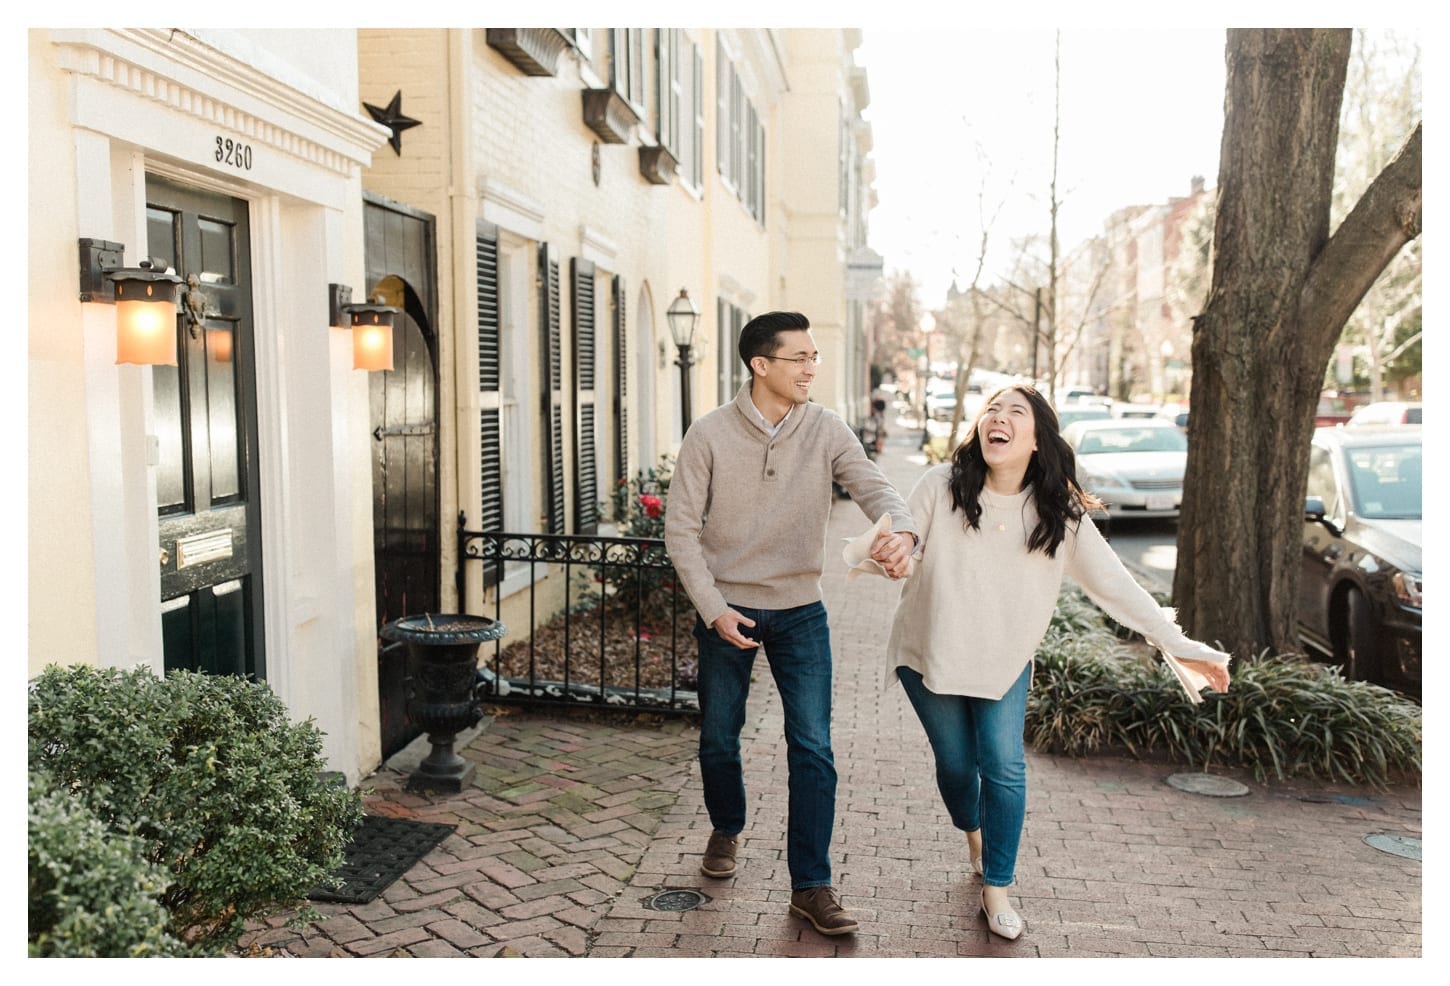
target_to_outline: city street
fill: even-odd
[[[737,876],[719,881],[699,875],[700,855],[711,829],[698,776],[696,725],[675,720],[655,725],[521,709],[496,710],[459,740],[460,754],[479,766],[472,786],[459,794],[408,792],[402,755],[364,782],[370,813],[455,825],[455,831],[370,904],[319,904],[324,918],[297,928],[275,919],[249,933],[239,945],[258,954],[302,956],[754,957],[1421,957],[1420,789],[1409,784],[1378,791],[1314,779],[1260,781],[1243,769],[1219,765],[1205,773],[1166,762],[1104,755],[1076,759],[1033,749],[1028,755],[1029,805],[1013,895],[1028,929],[1014,942],[990,935],[980,914],[979,884],[937,792],[925,737],[900,688],[884,688],[881,662],[897,590],[881,579],[847,580],[845,564],[827,568],[822,585],[831,619],[836,681],[832,733],[839,780],[832,877],[863,926],[858,934],[826,938],[790,914],[784,834],[788,796],[782,704],[762,661],[749,700],[742,744],[751,809]],[[898,430],[879,460],[890,481],[908,491],[927,466],[913,439]],[[868,524],[854,504],[840,499],[832,510],[829,537],[836,545]],[[1169,778],[1182,774],[1227,788],[1202,794],[1176,786]],[[1389,850],[1413,845],[1413,858]]]

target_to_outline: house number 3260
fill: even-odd
[[[252,149],[249,145],[238,142],[231,139],[218,136],[216,140],[215,160],[219,163],[230,166],[238,170],[252,170]]]

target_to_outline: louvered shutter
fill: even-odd
[[[615,445],[614,478],[616,482],[628,478],[628,374],[629,354],[626,335],[626,307],[625,286],[622,276],[615,275],[612,280],[613,312],[613,338],[616,370],[613,393]]]
[[[479,222],[477,229],[475,248],[478,367],[478,385],[480,393],[480,475],[479,528],[484,531],[503,531],[504,518],[501,461],[500,408],[500,342],[498,264],[498,231],[494,224]],[[494,575],[492,568],[486,565],[485,579],[491,581]]]
[[[563,417],[560,283],[559,264],[550,257],[547,244],[539,246],[542,351],[545,355],[543,370],[542,405],[545,439],[542,445],[543,471],[546,499],[546,534],[564,534],[566,519],[563,455]]]
[[[576,405],[577,439],[574,448],[574,518],[575,534],[597,534],[599,514],[596,445],[596,331],[595,264],[575,257],[572,262],[574,365],[574,389]]]

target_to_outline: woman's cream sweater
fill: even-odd
[[[902,664],[919,672],[931,692],[998,699],[1011,687],[1040,644],[1054,612],[1064,576],[1072,578],[1110,617],[1137,631],[1159,648],[1182,659],[1226,662],[1229,656],[1188,638],[1145,589],[1140,586],[1090,521],[1068,524],[1066,535],[1052,558],[1040,550],[1027,552],[1027,539],[1037,520],[1030,487],[1008,497],[983,490],[979,497],[983,510],[978,529],[964,528],[964,515],[952,508],[949,486],[950,463],[933,467],[920,480],[908,499],[921,540],[920,554],[903,587],[888,644],[888,681]]]

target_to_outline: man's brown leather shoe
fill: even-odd
[[[733,876],[736,871],[736,853],[740,838],[717,831],[712,832],[703,856],[701,871],[704,875],[715,878],[725,878]]]
[[[809,921],[818,932],[825,935],[836,935],[852,933],[858,931],[858,924],[841,906],[837,892],[831,886],[820,886],[792,891],[790,912]]]

